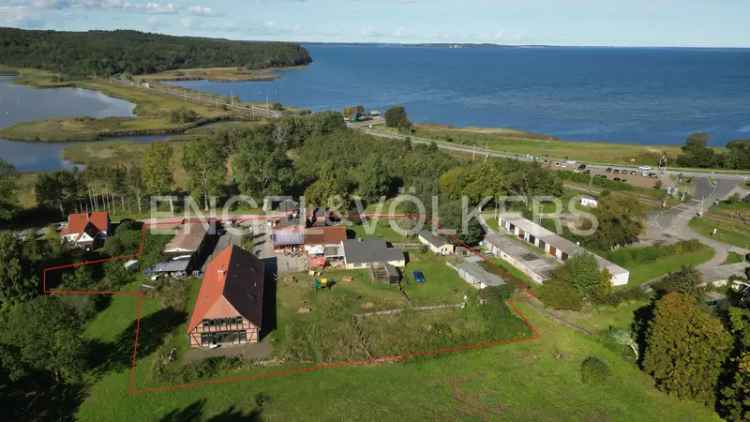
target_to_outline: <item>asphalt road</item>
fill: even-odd
[[[499,152],[479,147],[471,147],[449,144],[445,142],[432,139],[405,135],[384,133],[359,125],[350,125],[350,127],[360,130],[365,133],[374,136],[386,139],[400,140],[403,141],[408,137],[414,144],[430,144],[434,142],[440,149],[468,154],[476,154],[480,156],[515,159],[523,161],[534,161],[538,158],[528,154],[519,154]],[[691,177],[711,177],[717,180],[725,180],[738,182],[750,180],[750,172],[743,174],[734,174],[706,171],[693,171],[677,168],[666,168],[663,173],[670,175],[676,175],[680,174]],[[609,167],[614,167],[622,169],[637,169],[638,166],[618,164],[596,163],[586,163],[588,168],[601,170],[605,170]]]

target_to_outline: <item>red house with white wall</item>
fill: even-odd
[[[190,347],[205,347],[217,344],[236,344],[255,343],[259,342],[263,313],[263,301],[265,274],[264,263],[252,254],[236,246],[229,246],[222,251],[207,265],[199,292],[187,330]]]
[[[60,234],[64,242],[82,248],[91,249],[99,242],[103,242],[107,237],[110,230],[110,220],[108,212],[94,212],[88,213],[69,214],[68,219],[68,223],[62,230]]]

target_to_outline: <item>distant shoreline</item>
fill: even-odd
[[[452,46],[460,46],[460,48],[507,48],[512,49],[516,48],[523,49],[531,48],[542,49],[650,49],[654,50],[663,49],[706,50],[750,50],[750,46],[672,46],[668,45],[658,46],[640,46],[636,45],[630,46],[598,45],[565,45],[543,44],[508,44],[486,43],[464,43],[460,42],[450,43],[409,43],[387,42],[321,42],[317,41],[313,42],[295,41],[297,43],[310,46],[349,46],[353,47],[362,46],[402,47],[407,48],[411,47],[422,48],[449,48]]]

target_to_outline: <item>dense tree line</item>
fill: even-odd
[[[0,28],[0,62],[9,66],[38,68],[77,77],[104,77],[119,74],[145,74],[177,69],[208,67],[244,67],[249,69],[301,65],[311,62],[310,54],[298,44],[275,42],[253,42],[163,35],[126,30],[108,31],[70,32],[25,30],[10,28]]]
[[[727,303],[721,306],[709,306],[704,303],[706,291],[711,288],[704,283],[700,272],[690,267],[685,267],[680,270],[670,274],[652,286],[655,292],[650,304],[636,311],[631,334],[640,349],[638,362],[643,370],[652,377],[657,388],[666,393],[682,399],[696,401],[714,409],[725,419],[731,421],[747,421],[750,417],[750,310],[740,294],[727,286]],[[740,281],[748,282],[746,278],[740,277]]]
[[[4,160],[0,158],[0,221],[7,220],[11,218],[17,210],[18,206],[17,201],[17,194],[18,188],[16,183],[17,179],[17,173],[15,167]]]
[[[726,152],[718,152],[714,149],[707,146],[710,136],[706,133],[693,133],[687,139],[685,145],[681,147],[682,152],[677,159],[677,164],[684,167],[705,168],[722,168],[738,170],[746,170],[750,169],[750,139],[738,140],[730,141],[726,146]]]

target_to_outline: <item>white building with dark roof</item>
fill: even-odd
[[[597,255],[587,251],[582,247],[525,218],[504,218],[501,216],[498,221],[501,229],[520,240],[538,248],[546,254],[556,259],[561,263],[566,261],[569,257],[588,253],[594,256],[601,269],[607,269],[611,276],[611,283],[615,286],[620,286],[625,285],[629,282],[630,272],[626,269],[607,260]]]
[[[389,247],[385,241],[380,239],[369,239],[363,240],[353,239],[349,239],[341,242],[341,247],[344,253],[344,264],[347,269],[357,269],[370,268],[375,264],[388,264],[397,267],[402,268],[406,265],[404,253],[400,249]]]
[[[419,233],[418,238],[421,243],[429,248],[434,253],[440,255],[452,255],[455,251],[455,246],[446,240],[446,239],[427,230],[424,230]]]

